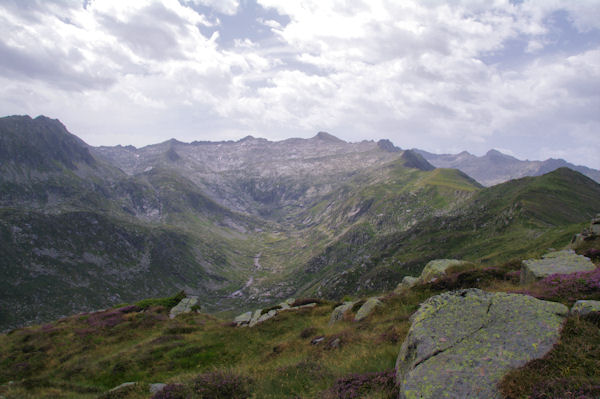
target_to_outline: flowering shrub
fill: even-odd
[[[584,252],[584,256],[585,256],[591,259],[600,259],[600,250],[595,248],[590,248]]]
[[[163,389],[152,396],[152,399],[186,399],[190,397],[189,391],[184,385],[180,384],[169,384],[163,388]]]
[[[198,394],[200,399],[246,399],[251,397],[251,381],[249,378],[229,372],[216,371],[198,375],[195,380],[194,385],[194,391]]]
[[[522,291],[520,292],[537,297],[541,299],[555,299],[562,298],[571,301],[586,298],[591,299],[596,297],[600,297],[600,267],[592,271],[571,273],[572,274],[553,274],[535,283],[531,291]]]
[[[354,374],[338,379],[330,389],[325,397],[344,399],[356,399],[363,398],[367,392],[379,392],[387,394],[387,398],[396,398],[399,394],[398,389],[395,383],[395,370],[391,369],[384,372],[360,374]]]
[[[141,308],[137,306],[133,305],[123,307],[102,312],[97,312],[89,315],[87,319],[88,323],[92,326],[98,328],[108,328],[113,327],[119,324],[125,320],[121,317],[125,314],[135,312],[141,310]]]

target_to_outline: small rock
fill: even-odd
[[[242,314],[238,316],[234,319],[234,322],[239,326],[243,324],[247,324],[251,321],[253,313],[250,311],[247,312]]]
[[[252,327],[257,324],[260,317],[262,313],[262,309],[257,309],[252,316],[252,317],[249,323],[249,326]]]
[[[339,348],[341,343],[341,339],[340,338],[336,338],[330,342],[329,345],[330,348],[335,349]]]
[[[369,298],[360,308],[357,312],[355,316],[354,321],[360,321],[362,320],[372,313],[374,309],[378,306],[382,306],[383,304],[378,298],[372,297],[374,298]]]
[[[320,336],[318,337],[317,337],[312,340],[311,339],[311,344],[316,345],[323,341],[325,338],[324,336]]]
[[[405,276],[402,281],[403,282],[399,283],[394,291],[397,293],[399,293],[411,288],[416,285],[419,281],[419,278],[414,277],[410,276]]]
[[[588,314],[592,312],[600,312],[600,301],[588,300],[578,300],[573,306],[570,311],[570,315],[578,315],[582,316]]]
[[[132,386],[136,384],[136,382],[125,382],[109,390],[109,392],[112,392],[120,390],[130,386]]]
[[[168,384],[162,383],[153,383],[149,385],[149,391],[151,394],[155,394],[162,391],[167,385]]]
[[[523,260],[521,269],[520,280],[521,284],[527,284],[548,276],[554,274],[569,274],[582,271],[594,271],[596,267],[592,261],[583,255],[578,255],[572,250],[562,250],[548,253],[540,259]]]
[[[349,302],[347,301],[340,305],[335,308],[332,312],[331,317],[329,323],[330,326],[334,324],[338,321],[342,319],[344,315],[344,313],[351,309],[355,302]]]
[[[274,310],[271,310],[265,314],[262,314],[259,318],[257,322],[258,323],[260,323],[269,319],[273,317],[278,314],[277,310],[273,309]]]
[[[460,260],[452,259],[439,259],[437,260],[433,260],[427,263],[420,276],[419,281],[423,283],[426,283],[445,275],[448,268],[462,265],[468,263]]]
[[[194,296],[190,296],[181,300],[176,306],[171,309],[169,317],[172,319],[178,315],[184,313],[188,313],[192,311],[192,307],[198,303],[198,297]]]

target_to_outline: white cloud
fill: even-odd
[[[237,13],[240,6],[239,0],[182,0],[186,4],[192,4],[206,6],[212,8],[216,11],[228,15],[233,15]]]
[[[45,113],[62,119],[77,134],[95,131],[98,144],[101,131],[124,134],[140,133],[128,142],[141,144],[172,137],[175,132],[187,132],[189,139],[201,139],[198,132],[210,131],[209,139],[239,131],[255,131],[274,139],[300,133],[310,135],[323,128],[349,140],[388,137],[401,147],[458,148],[482,152],[494,146],[511,150],[506,138],[545,136],[545,141],[583,156],[586,141],[600,130],[600,45],[570,52],[552,50],[556,12],[563,12],[577,30],[588,33],[600,30],[597,1],[528,0],[515,4],[507,0],[424,1],[256,0],[271,13],[250,18],[271,35],[261,39],[247,31],[233,38],[231,47],[222,47],[220,38],[229,33],[216,18],[200,14],[193,6],[202,5],[228,15],[245,12],[238,0],[155,0],[150,2],[95,0],[85,8],[73,2],[60,3],[40,2],[26,10],[11,3],[0,5],[0,82],[6,89],[0,101],[1,113]],[[528,156],[541,155],[532,148]],[[286,18],[275,18],[273,11]]]

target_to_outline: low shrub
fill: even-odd
[[[247,377],[230,372],[216,371],[198,375],[194,382],[194,392],[202,399],[246,399],[251,397],[251,387],[252,381]]]
[[[163,388],[163,389],[152,396],[152,399],[188,399],[191,395],[190,389],[184,385],[180,384],[169,384]]]
[[[185,291],[180,291],[180,292],[171,297],[161,298],[152,298],[143,300],[136,303],[135,305],[142,309],[146,309],[157,306],[162,306],[169,309],[177,305],[180,301],[186,297]]]
[[[357,399],[365,397],[366,394],[373,392],[380,393],[382,397],[391,399],[399,397],[399,392],[395,382],[395,370],[391,369],[383,372],[368,373],[362,374],[354,374],[338,379],[328,391],[324,395],[324,399]]]

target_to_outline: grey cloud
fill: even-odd
[[[82,61],[82,56],[76,48],[66,52],[56,49],[50,51],[33,48],[29,51],[8,46],[0,41],[0,69],[3,75],[17,78],[34,79],[49,83],[67,91],[91,89],[104,89],[115,83],[115,78],[91,72],[85,73],[77,71],[72,67]]]
[[[179,34],[186,34],[182,27],[187,26],[187,21],[183,21],[180,17],[159,3],[153,3],[141,10],[132,20],[124,22],[117,19],[110,15],[101,15],[99,19],[101,23],[108,32],[130,47],[135,53],[145,58],[150,58],[155,60],[164,59],[180,59],[185,57],[177,37],[172,30],[180,30]]]

